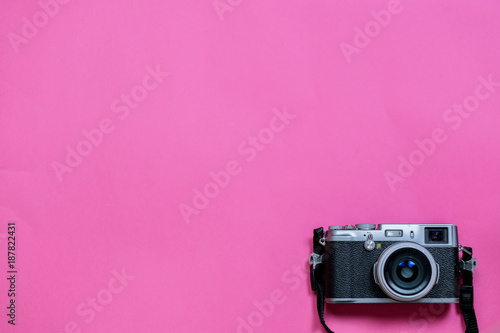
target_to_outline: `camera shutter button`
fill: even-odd
[[[375,242],[373,240],[373,236],[372,234],[368,234],[368,237],[364,244],[365,249],[369,251],[371,251],[375,249]]]

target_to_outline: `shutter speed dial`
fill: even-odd
[[[356,224],[356,228],[359,230],[374,230],[376,229],[376,225],[374,224],[368,224],[364,223],[366,224]]]

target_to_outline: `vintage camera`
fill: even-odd
[[[381,303],[404,302],[439,303],[457,303],[459,299],[459,268],[457,226],[450,224],[379,224],[357,224],[344,226],[330,226],[325,238],[325,253],[323,259],[324,266],[325,296],[327,303]]]

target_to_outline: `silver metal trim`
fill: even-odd
[[[385,241],[396,242],[403,242],[405,241],[417,243],[424,247],[458,247],[458,237],[456,225],[450,224],[436,224],[430,223],[428,224],[379,224],[376,230],[363,230],[359,229],[349,230],[329,229],[328,236],[326,241],[333,241],[337,242],[344,241],[357,241],[364,242],[368,233],[373,235],[373,241],[378,242]],[[425,244],[425,228],[430,228],[448,228],[448,244]],[[384,232],[387,230],[396,230],[402,230],[403,234],[402,237],[387,237]]]
[[[318,264],[322,264],[323,262],[323,255],[319,255],[319,254],[313,252],[310,257],[309,259],[309,263],[312,265],[314,270]]]
[[[476,258],[472,258],[468,261],[460,260],[459,265],[460,269],[463,270],[471,271],[473,273],[477,266],[477,260]]]
[[[326,298],[326,303],[409,303],[407,302],[399,302],[394,300],[390,298]],[[423,298],[418,300],[410,303],[458,303],[460,298]]]
[[[377,277],[377,273],[375,272],[377,272],[378,260],[373,266],[373,276],[376,284],[379,285],[379,282]]]

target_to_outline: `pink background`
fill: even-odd
[[[473,246],[480,265],[475,275],[477,315],[481,329],[488,333],[500,331],[498,227],[500,196],[500,87],[496,87],[466,118],[446,111],[475,93],[481,77],[500,82],[500,4],[494,1],[475,3],[460,1],[403,1],[397,6],[385,1],[307,1],[223,0],[225,11],[219,16],[212,1],[74,1],[46,8],[53,16],[42,14],[38,1],[2,1],[0,17],[0,299],[0,332],[321,332],[306,270],[312,228],[331,224],[444,222],[458,224],[460,243]],[[464,332],[464,327],[456,305],[434,308],[424,305],[350,306],[328,306],[326,318],[336,332],[434,332]],[[17,290],[16,327],[7,324],[6,235],[8,221],[16,220]],[[222,171],[231,160],[239,173],[195,215],[183,218],[180,207],[193,206],[194,189],[203,190],[212,180],[210,173]],[[74,149],[93,150],[59,180],[53,163],[66,164],[67,146]],[[399,156],[422,163],[390,188],[384,173],[398,174]],[[429,140],[435,128],[441,128],[447,139],[423,158],[414,140]],[[121,94],[140,93],[144,78],[151,89],[126,118]],[[97,129],[102,121],[114,131],[96,137],[97,146],[86,146],[83,131]],[[340,45],[355,45],[356,29],[370,28],[372,37],[358,37],[358,52],[345,57]],[[390,6],[395,12],[385,27],[369,22]],[[248,137],[260,134],[268,142],[261,151],[251,148]],[[148,74],[148,66],[170,74],[155,81]],[[272,119],[284,110],[296,116],[284,123]],[[131,278],[121,285],[112,272],[124,270]],[[106,305],[93,311],[86,303],[95,297]],[[35,33],[22,25],[33,24],[33,14],[39,25]],[[268,305],[265,316],[258,313],[255,303]],[[266,131],[271,123],[282,132]],[[270,298],[280,303],[269,309]]]

